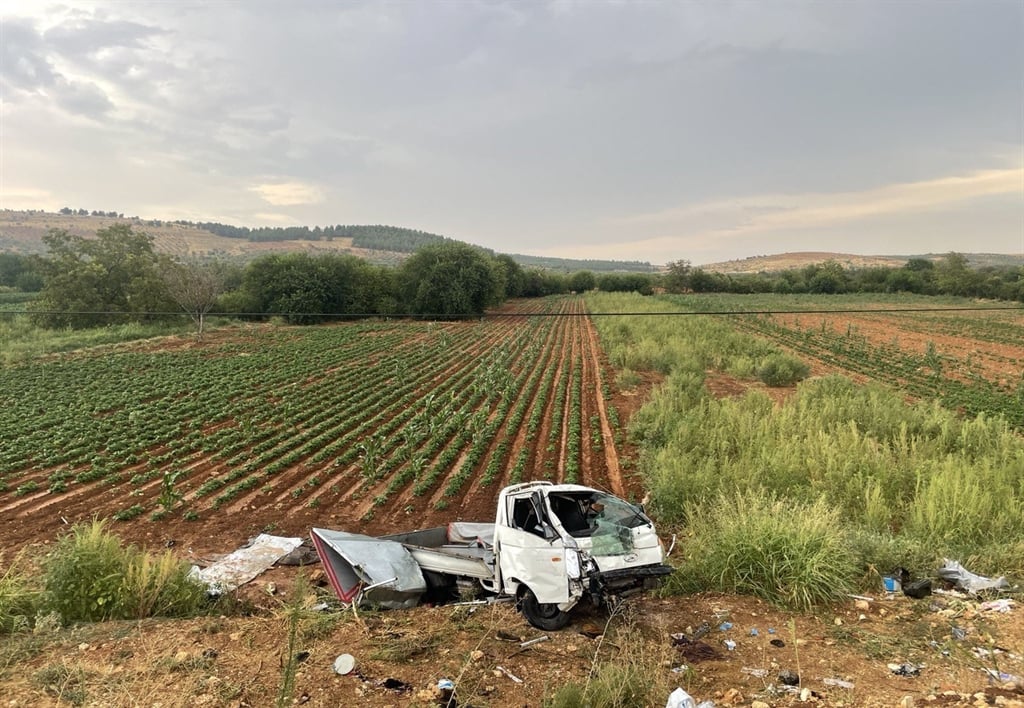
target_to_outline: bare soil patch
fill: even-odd
[[[699,595],[683,598],[638,597],[611,618],[605,611],[578,609],[570,626],[530,649],[522,650],[517,641],[540,637],[510,605],[425,607],[402,611],[323,614],[306,613],[298,625],[293,700],[309,706],[437,706],[436,682],[447,677],[455,682],[460,706],[538,706],[558,687],[569,682],[585,683],[594,665],[642,660],[652,684],[667,691],[680,685],[698,700],[713,699],[717,705],[751,705],[756,699],[772,707],[812,704],[834,706],[897,706],[909,695],[914,705],[1021,706],[1024,693],[1012,684],[991,681],[986,669],[1021,675],[1024,608],[1007,614],[978,612],[977,603],[954,600],[876,600],[861,610],[852,598],[816,615],[792,615],[751,598],[716,595]],[[0,692],[10,707],[79,704],[113,706],[268,706],[278,699],[288,663],[288,616],[283,607],[292,592],[296,569],[275,569],[248,586],[246,595],[257,611],[257,616],[100,623],[47,635],[18,637],[20,658],[15,668],[0,666]],[[332,669],[333,660],[344,652],[356,657],[358,673],[339,677]],[[673,633],[692,638],[704,624],[708,629],[696,645],[674,646]],[[778,679],[785,670],[799,675],[800,685],[788,693]],[[888,664],[918,666],[919,676],[897,676]],[[967,633],[962,641],[950,638],[952,625]],[[497,667],[524,681],[517,684]]]

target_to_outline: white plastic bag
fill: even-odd
[[[676,688],[669,696],[666,708],[696,708],[696,704],[694,700],[686,691],[681,688]]]

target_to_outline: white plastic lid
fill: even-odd
[[[335,672],[340,675],[348,675],[355,667],[355,658],[351,655],[346,653],[338,656],[335,660],[333,666]]]

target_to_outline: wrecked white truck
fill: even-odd
[[[641,507],[604,492],[578,485],[537,481],[506,487],[499,493],[495,523],[453,522],[447,526],[377,537],[317,528],[312,529],[312,539],[332,587],[343,602],[367,602],[388,608],[411,607],[423,600],[435,600],[473,593],[513,598],[530,624],[543,630],[557,630],[569,621],[569,611],[585,597],[600,604],[653,586],[673,569],[663,563],[665,553],[651,521]]]

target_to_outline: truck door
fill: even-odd
[[[542,497],[538,491],[532,494],[506,498],[506,503],[510,505],[506,512],[509,524],[496,527],[496,544],[501,543],[498,552],[501,572],[504,579],[515,579],[529,587],[539,603],[564,603],[569,601],[569,583],[564,543],[551,524]]]

